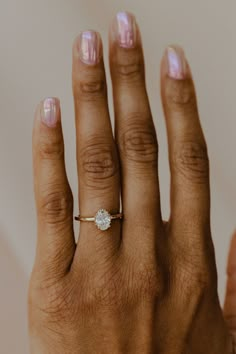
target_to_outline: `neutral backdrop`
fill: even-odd
[[[167,157],[166,135],[159,94],[159,64],[164,49],[168,44],[177,43],[184,47],[195,77],[202,123],[208,143],[211,166],[212,213],[212,228],[215,245],[219,275],[219,291],[222,302],[224,297],[226,260],[230,237],[236,225],[236,165],[235,161],[236,145],[236,126],[235,93],[236,73],[235,66],[236,50],[233,30],[236,10],[236,0],[129,0],[83,0],[0,0],[0,179],[0,354],[28,354],[27,329],[27,310],[26,306],[27,286],[34,258],[36,238],[36,224],[32,180],[31,134],[35,105],[46,96],[57,96],[61,98],[68,174],[75,197],[75,211],[79,208],[76,201],[77,189],[77,180],[75,158],[75,139],[73,109],[71,89],[71,48],[74,38],[81,30],[91,28],[100,31],[104,40],[105,54],[107,54],[107,28],[112,17],[118,10],[128,10],[135,13],[141,28],[146,58],[146,66],[148,89],[160,145],[160,160],[159,164],[164,216],[168,219],[169,207],[169,175]],[[113,113],[112,102],[110,98],[111,115]]]

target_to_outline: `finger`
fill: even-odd
[[[209,164],[206,144],[198,115],[197,103],[194,86],[189,66],[187,62],[183,51],[181,48],[173,46],[168,48],[165,53],[162,63],[161,76],[161,86],[162,98],[167,128],[169,151],[169,158],[171,174],[171,224],[178,238],[178,242],[189,245],[192,240],[196,246],[200,235],[205,235],[209,233],[210,205],[209,172]],[[196,251],[197,247],[192,248]]]
[[[224,311],[225,319],[227,323],[230,330],[234,336],[235,340],[235,344],[236,342],[236,232],[235,230],[231,243],[228,260],[227,275],[228,275],[226,293],[224,308]]]
[[[52,98],[47,98],[37,108],[34,125],[33,136],[33,154],[34,176],[35,195],[37,211],[38,229],[38,236],[36,262],[38,269],[46,272],[47,276],[50,276],[50,272],[55,276],[63,275],[69,268],[74,255],[75,245],[73,229],[73,200],[65,170],[64,155],[64,147],[61,123],[59,100]]]
[[[116,148],[113,137],[111,124],[108,109],[106,82],[102,52],[102,45],[100,37],[98,33],[93,31],[85,31],[76,39],[73,50],[73,85],[76,121],[77,149],[77,159],[79,183],[79,197],[80,215],[93,217],[99,209],[103,208],[112,213],[118,213],[120,205],[119,178],[119,166]],[[105,260],[101,257],[101,253],[108,258],[115,252],[120,243],[120,221],[114,220],[108,230],[104,231],[99,230],[92,222],[80,222],[80,233],[79,248],[80,258],[85,257],[96,263],[96,261],[102,262]]]
[[[132,14],[124,12],[119,12],[115,18],[110,29],[110,66],[113,88],[113,95],[115,115],[115,124],[116,140],[119,148],[119,152],[122,170],[122,203],[125,219],[123,226],[122,237],[127,246],[130,245],[132,250],[136,249],[143,253],[146,246],[150,252],[150,245],[156,242],[156,236],[160,227],[161,221],[159,186],[157,168],[157,158],[158,150],[156,134],[148,99],[145,82],[144,63],[143,53],[140,33],[135,19]],[[140,233],[145,233],[145,237],[140,237]]]

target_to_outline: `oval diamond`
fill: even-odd
[[[109,212],[104,209],[100,209],[97,213],[95,217],[95,223],[98,228],[99,229],[103,231],[104,231],[110,228],[111,224],[111,214],[110,216]]]

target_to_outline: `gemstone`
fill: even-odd
[[[100,209],[97,213],[95,217],[95,223],[98,228],[99,229],[103,231],[104,231],[110,228],[111,224],[111,215],[104,209]]]

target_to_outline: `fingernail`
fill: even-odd
[[[118,12],[116,16],[116,23],[115,30],[117,37],[119,43],[121,47],[126,48],[131,48],[135,47],[137,34],[136,23],[135,19],[133,15],[127,12]]]
[[[44,124],[45,124],[49,127],[55,127],[58,117],[58,112],[57,107],[59,103],[57,99],[55,98],[53,98],[49,97],[51,98],[47,98],[43,101],[42,112],[41,117]]]
[[[98,33],[94,31],[85,31],[80,34],[79,41],[79,51],[80,59],[86,64],[90,65],[94,65],[98,63],[100,59],[100,38]]]
[[[184,79],[186,75],[186,69],[187,69],[186,65],[186,61],[184,51],[179,47],[175,46],[171,47],[171,46],[167,48],[167,53],[168,69],[168,73],[171,78],[179,80]]]

